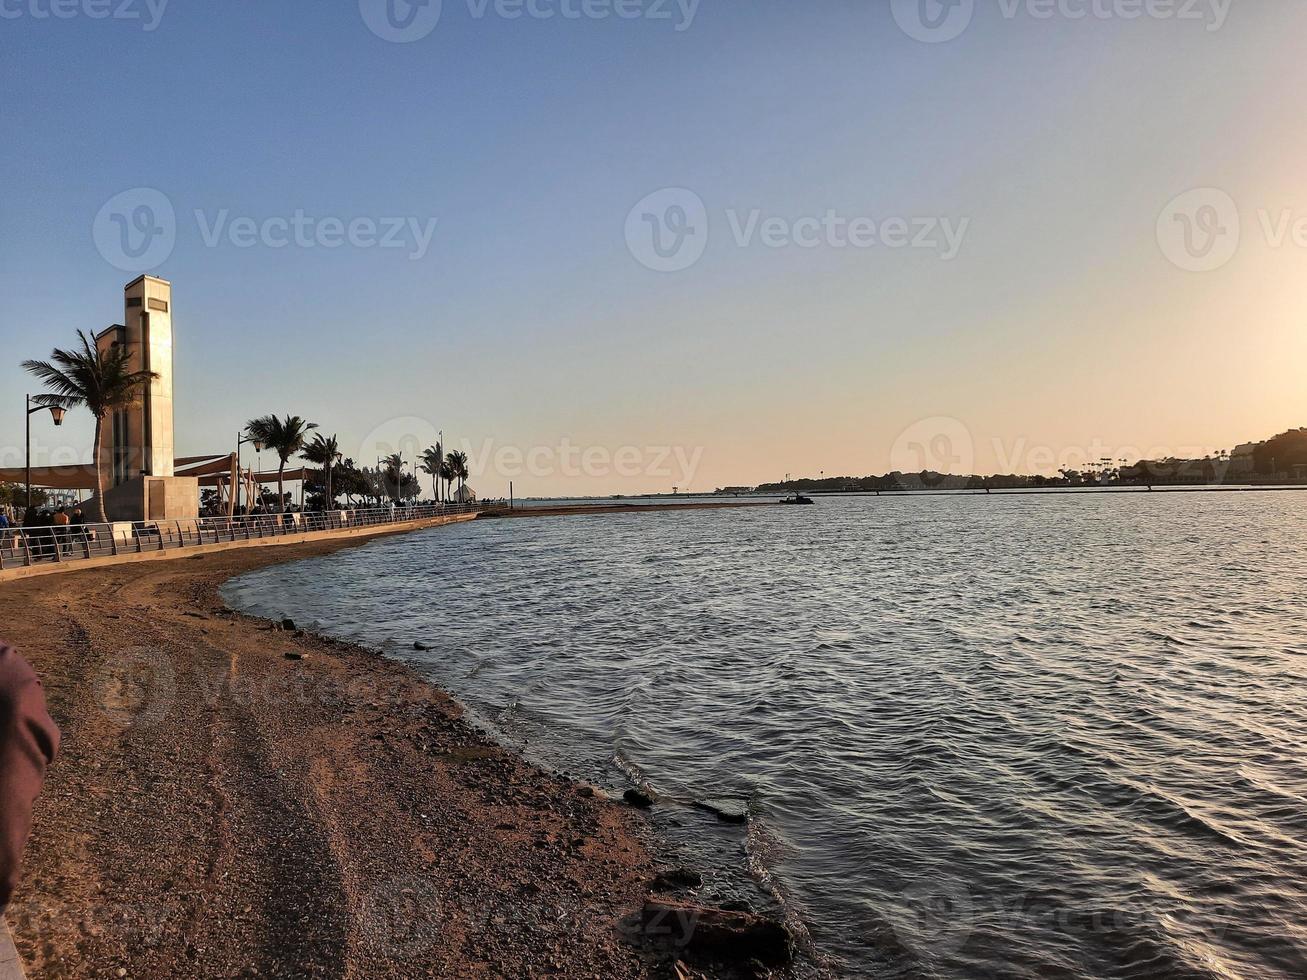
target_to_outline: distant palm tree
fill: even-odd
[[[107,522],[104,506],[105,479],[101,463],[104,419],[112,412],[125,409],[139,403],[142,388],[158,376],[155,372],[129,370],[130,353],[125,345],[113,345],[102,352],[87,335],[79,330],[80,350],[54,349],[50,361],[26,360],[22,366],[53,390],[35,397],[34,401],[43,406],[66,409],[85,406],[95,417],[93,446],[97,494],[94,503],[94,515],[101,524]]]
[[[331,509],[334,505],[332,478],[333,469],[342,457],[339,449],[337,436],[325,437],[320,433],[315,435],[313,441],[306,446],[301,454],[303,460],[322,467],[324,476],[325,494],[324,509]]]
[[[393,495],[396,503],[400,502],[403,480],[402,470],[403,462],[401,453],[395,453],[381,460],[381,474],[388,494],[393,490]]]
[[[431,476],[433,480],[433,491],[436,500],[440,501],[439,480],[444,459],[442,447],[437,444],[425,450],[422,455],[421,470]]]
[[[308,431],[317,428],[317,424],[305,420],[298,416],[287,415],[283,420],[274,415],[268,415],[251,420],[246,427],[247,434],[251,439],[260,441],[264,446],[276,452],[279,458],[278,481],[278,497],[281,511],[285,511],[284,470],[290,458],[304,449]]]
[[[453,464],[449,455],[446,455],[440,466],[440,479],[444,482],[445,488],[445,499],[448,500],[450,496],[449,491],[449,486],[456,477],[456,473]]]
[[[447,456],[452,474],[452,478],[458,480],[461,489],[469,475],[467,454],[459,450],[455,450],[448,453]]]

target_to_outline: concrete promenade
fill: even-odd
[[[477,513],[461,513],[391,523],[293,533],[270,537],[202,544],[146,552],[99,556],[75,561],[49,562],[0,570],[0,583],[33,577],[143,562],[172,560],[238,549],[277,547],[346,538],[378,536],[474,520]]]

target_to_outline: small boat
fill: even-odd
[[[808,497],[796,493],[791,497],[782,498],[779,502],[784,505],[811,505],[815,502]]]

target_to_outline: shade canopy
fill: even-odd
[[[31,481],[34,488],[61,490],[96,490],[95,468],[90,463],[64,466],[34,466],[31,470]],[[195,456],[180,458],[175,461],[175,477],[197,477],[201,485],[211,487],[230,480],[234,462],[234,453],[220,455]],[[26,484],[27,479],[26,468],[0,468],[0,483]],[[281,476],[285,482],[303,481],[318,471],[305,467],[287,471]],[[275,483],[278,476],[276,469],[252,474],[242,474],[261,483]]]

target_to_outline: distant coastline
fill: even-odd
[[[1077,468],[1062,468],[1057,476],[1001,474],[987,476],[954,474],[925,469],[916,473],[896,471],[879,476],[802,478],[762,484],[756,487],[730,487],[719,489],[717,494],[844,493],[1043,491],[1062,489],[1118,490],[1164,488],[1221,489],[1307,489],[1307,428],[1297,428],[1260,442],[1244,443],[1228,451],[1218,451],[1199,458],[1168,457],[1133,461],[1104,458]]]

